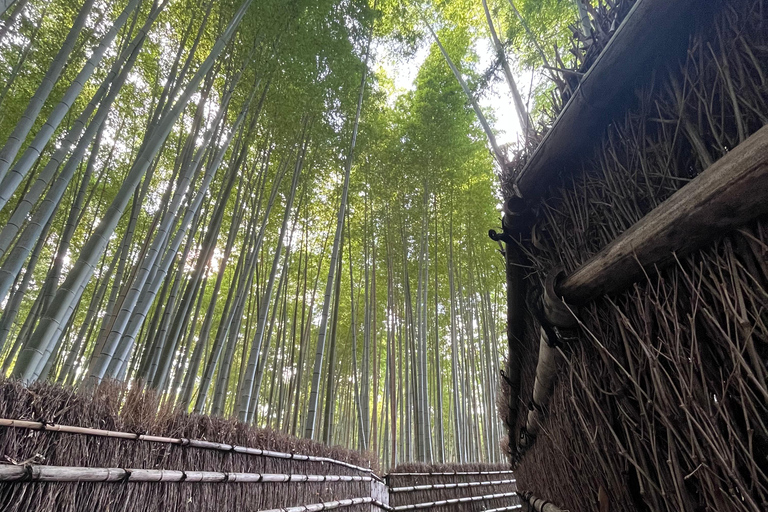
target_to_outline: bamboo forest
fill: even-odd
[[[252,0],[6,0],[0,3],[0,207],[0,362],[4,376],[30,382],[46,380],[85,391],[111,380],[157,392],[163,403],[190,412],[226,417],[329,444],[369,452],[387,468],[403,461],[442,462],[503,461],[498,442],[505,434],[495,412],[501,365],[505,357],[504,258],[486,232],[500,220],[499,166],[516,147],[534,117],[547,115],[547,90],[538,77],[518,86],[515,81],[547,58],[532,37],[551,48],[576,17],[576,3],[548,0],[543,11],[535,1]],[[502,93],[502,106],[517,131],[498,143],[494,125],[499,108],[480,101],[494,87]],[[411,73],[412,83],[398,86],[398,73]]]

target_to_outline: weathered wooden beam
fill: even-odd
[[[584,76],[578,87],[517,178],[515,185],[518,194],[527,199],[534,199],[553,183],[554,178],[565,170],[573,168],[575,162],[600,136],[616,114],[625,111],[622,107],[632,97],[631,92],[639,85],[638,80],[649,76],[648,70],[658,63],[676,56],[679,50],[684,52],[687,35],[693,26],[694,14],[712,5],[713,0],[638,0],[594,63]]]
[[[595,298],[621,289],[641,278],[645,273],[674,262],[676,258],[707,244],[717,237],[763,215],[768,214],[768,125],[743,142],[678,191],[571,274],[564,278],[557,287],[557,295],[570,304],[581,305]]]

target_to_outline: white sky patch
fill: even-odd
[[[489,120],[500,145],[517,143],[522,133],[518,118],[507,83],[499,72],[500,79],[492,82],[484,92],[480,99],[481,108],[492,113],[493,120]],[[377,65],[382,67],[390,80],[394,82],[395,94],[390,99],[390,103],[394,104],[396,97],[403,93],[414,89],[414,83],[420,68],[428,56],[431,44],[431,40],[421,45],[412,58],[406,59],[393,55],[380,45],[375,48],[374,58]],[[481,73],[488,69],[493,59],[493,51],[489,40],[481,40],[476,44],[474,49],[480,59],[474,71]],[[531,71],[526,70],[515,76],[518,88],[525,102],[530,94]]]

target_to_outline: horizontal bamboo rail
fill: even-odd
[[[450,505],[496,499],[518,496],[517,492],[510,492],[508,493],[502,493],[486,495],[457,498],[436,501],[398,506],[393,508],[393,512],[400,512],[402,511],[429,508],[440,506]]]
[[[61,432],[74,434],[113,438],[156,443],[162,443],[194,448],[238,453],[248,455],[294,460],[333,464],[369,474],[374,478],[381,481],[380,477],[374,474],[372,469],[358,466],[345,462],[325,457],[280,452],[207,441],[179,438],[156,436],[126,432],[122,432],[55,424],[33,421],[6,419],[0,419],[0,427],[19,428],[52,432]]]
[[[768,126],[762,128],[733,149],[613,241],[596,255],[559,283],[557,294],[571,304],[580,305],[605,294],[620,290],[640,278],[650,269],[673,263],[677,257],[698,248],[725,233],[768,213]]]
[[[427,472],[394,473],[392,473],[386,476],[395,477],[407,476],[405,477],[424,476],[432,477],[435,476],[466,476],[473,475],[477,476],[484,475],[491,475],[512,474],[515,472],[511,470],[501,470],[497,471],[480,471],[458,472],[435,472],[431,473]]]
[[[516,479],[509,479],[507,480],[487,481],[454,483],[436,484],[432,484],[411,486],[390,488],[389,493],[397,493],[443,489],[466,488],[470,487],[493,486],[511,484],[515,483]]]
[[[36,465],[0,465],[0,482],[193,482],[216,483],[272,483],[291,482],[295,483],[318,482],[369,482],[373,480],[371,476],[345,475],[317,475],[271,474],[201,471],[166,470],[113,468],[100,468]]]
[[[531,510],[538,512],[567,512],[548,501],[535,496],[529,492],[519,493],[520,498],[530,506]]]
[[[513,510],[521,509],[522,505],[520,504],[516,504],[518,505],[513,505],[511,506],[492,509],[489,509],[483,512],[507,512]]]
[[[647,76],[650,61],[659,60],[679,50],[683,56],[688,34],[693,25],[691,14],[715,3],[708,0],[639,0],[632,8],[611,39],[582,79],[579,85],[516,179],[515,188],[518,195],[529,200],[535,199],[552,183],[557,175],[574,166],[574,162],[591,147],[611,121],[615,113],[624,112],[620,105],[632,99],[631,92],[637,85],[637,77]]]
[[[370,497],[356,498],[300,506],[277,509],[262,510],[258,512],[319,512],[325,510],[330,510],[358,505],[370,504],[387,511],[391,511],[392,507]]]

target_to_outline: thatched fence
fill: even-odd
[[[599,112],[604,125],[597,131],[595,119],[584,120],[597,133],[593,143],[563,149],[553,135],[538,148],[539,157],[526,156],[504,176],[508,201],[504,235],[510,283],[510,356],[500,408],[510,430],[509,447],[519,487],[574,512],[598,510],[679,511],[709,510],[768,511],[768,209],[768,114],[768,6],[761,0],[725,0],[714,2],[674,2],[689,18],[673,28],[687,39],[687,48],[663,62],[643,63],[629,85],[635,95]],[[663,36],[653,26],[632,41],[618,41],[629,48],[651,46]],[[602,77],[591,74],[591,90],[614,79],[609,66]],[[539,174],[538,166],[549,146],[558,156]]]
[[[488,511],[502,512],[518,510],[522,507],[517,496],[516,478],[507,465],[472,464],[452,465],[403,464],[395,468],[386,478],[389,489],[389,502],[395,511],[411,511],[428,510],[436,512],[455,512],[460,511],[473,512]]]
[[[49,384],[37,383],[28,387],[14,381],[0,381],[0,512],[37,510],[48,511],[117,510],[129,512],[163,510],[208,511],[316,512],[339,509],[352,512],[403,512],[415,510],[506,512],[519,509],[514,476],[507,466],[478,464],[447,466],[405,465],[383,478],[378,476],[375,467],[360,453],[308,441],[218,418],[186,414],[160,405],[156,394],[106,383],[89,395]]]
[[[217,418],[183,414],[161,407],[154,394],[105,385],[89,396],[42,383],[26,387],[16,382],[0,382],[0,507],[2,511],[54,510],[58,511],[107,510],[135,511],[166,510],[204,511],[285,509],[294,512],[309,512],[341,508],[350,511],[388,510],[386,486],[360,454]]]

